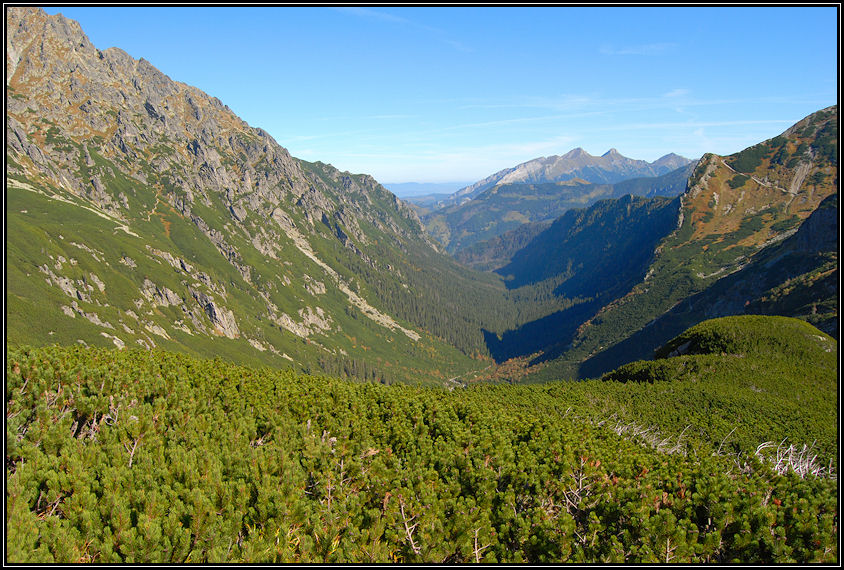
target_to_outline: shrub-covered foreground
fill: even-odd
[[[715,416],[745,396],[739,385],[720,400],[670,402],[664,398],[668,387],[730,384],[716,361],[680,367],[699,371],[682,377],[648,378],[641,365],[624,379],[532,386],[480,386],[452,392],[427,388],[364,384],[266,369],[255,369],[171,353],[55,347],[7,350],[6,414],[7,552],[9,562],[341,562],[608,561],[645,562],[838,562],[838,483],[832,478],[777,473],[746,444],[721,436],[720,427],[688,407],[705,407]],[[823,406],[806,401],[783,414],[784,427],[837,419],[824,416]],[[632,418],[674,441],[673,446],[649,446],[621,425]],[[791,394],[794,398],[835,388],[825,371],[814,381],[803,367],[803,383],[819,382]],[[745,427],[771,411],[772,402],[762,397],[757,411],[744,409],[734,427]],[[821,448],[837,456],[837,439],[816,425]],[[759,369],[754,394],[768,395],[774,381]],[[648,364],[688,362],[714,355],[682,356]],[[686,406],[688,425],[676,419]],[[746,350],[744,361],[762,362]],[[766,442],[764,426],[754,445]]]

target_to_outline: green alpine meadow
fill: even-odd
[[[295,157],[265,130],[251,126],[220,100],[115,47],[98,49],[76,21],[33,7],[5,7],[6,50],[5,255],[6,311],[5,562],[12,564],[354,563],[839,564],[839,107],[820,108],[775,135],[732,154],[666,155],[652,162],[625,157],[615,148],[597,157],[580,148],[507,167],[449,195],[399,198],[374,177]],[[332,11],[433,34],[434,29],[364,8]]]

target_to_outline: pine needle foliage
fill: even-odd
[[[838,502],[835,466],[817,476],[776,469],[763,456],[774,449],[762,425],[752,446],[707,425],[704,418],[731,414],[733,423],[754,426],[770,410],[762,399],[758,411],[729,399],[670,400],[666,387],[690,385],[688,375],[636,382],[635,378],[533,386],[483,385],[454,390],[355,382],[267,368],[252,368],[170,352],[72,347],[8,348],[6,380],[6,524],[9,563],[336,562],[610,562],[711,563],[838,562]],[[787,433],[797,455],[810,436],[817,440],[812,452],[820,462],[837,455],[837,436],[829,437],[820,424],[835,421],[802,399],[810,390],[825,395],[824,382],[805,377],[806,386],[778,398],[800,400],[781,414],[783,430],[805,422],[807,433]],[[666,358],[656,362],[691,362],[688,358],[736,358],[706,354]],[[682,420],[658,411],[673,407],[685,416]],[[691,407],[707,410],[695,419]]]

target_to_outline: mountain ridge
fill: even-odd
[[[14,233],[8,243],[12,268],[7,297],[15,340],[34,339],[25,314],[40,314],[53,328],[42,332],[90,343],[160,345],[208,354],[221,350],[233,358],[263,358],[278,365],[297,360],[307,370],[328,359],[337,366],[367,354],[376,342],[380,369],[416,361],[415,370],[403,364],[405,378],[438,370],[437,360],[461,371],[480,365],[473,359],[484,352],[482,335],[471,322],[486,320],[460,296],[504,295],[487,276],[467,272],[437,250],[414,211],[370,176],[340,172],[329,165],[295,159],[262,129],[251,127],[216,98],[167,77],[143,59],[136,60],[118,48],[98,51],[74,22],[30,7],[7,9],[7,194]],[[446,316],[431,314],[432,297],[449,308]],[[443,288],[459,282],[462,288],[443,300]],[[77,219],[78,229],[63,229],[61,219]]]
[[[740,271],[779,243],[793,235],[829,197],[837,193],[838,176],[837,153],[837,105],[810,114],[781,135],[725,157],[709,154],[703,156],[689,179],[688,189],[680,195],[681,205],[676,229],[659,244],[645,278],[621,298],[604,307],[580,326],[570,345],[563,347],[558,367],[551,367],[543,373],[580,375],[588,368],[590,375],[603,373],[619,363],[618,354],[601,365],[601,354],[610,351],[632,335],[647,337],[646,329],[660,317],[721,280]],[[701,313],[668,330],[679,332],[678,327],[687,328],[704,318],[744,313],[744,306],[753,302],[753,296],[763,293],[751,288],[730,311]],[[836,286],[832,292],[819,289],[813,292],[818,306],[837,315],[837,290]],[[628,343],[623,359],[648,358],[651,348],[634,347]],[[776,278],[767,277],[768,287],[775,287]],[[592,361],[589,367],[581,368],[584,361]],[[787,311],[785,316],[799,315]],[[801,275],[799,271],[789,278]]]
[[[564,154],[536,158],[502,170],[459,190],[449,198],[443,201],[443,206],[451,205],[463,202],[498,184],[559,182],[579,177],[591,183],[613,183],[630,178],[652,176],[660,176],[694,161],[672,153],[667,154],[652,162],[628,158],[622,155],[613,147],[601,156],[593,156],[579,146]]]
[[[570,209],[587,207],[601,199],[618,198],[628,194],[647,197],[659,196],[672,197],[682,193],[695,163],[690,163],[659,177],[632,178],[611,184],[598,184],[576,177],[564,181],[537,183],[500,183],[461,203],[433,210],[419,211],[428,232],[451,253],[461,259],[462,249],[483,247],[482,242],[493,239],[526,223],[552,221]]]

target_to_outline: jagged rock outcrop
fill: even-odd
[[[231,339],[239,337],[240,333],[238,328],[232,311],[217,304],[213,298],[208,294],[191,289],[190,293],[203,309],[214,327],[217,333]]]
[[[183,304],[183,299],[167,287],[160,287],[156,285],[148,279],[145,279],[143,285],[142,292],[147,300],[157,306],[167,307],[170,306],[179,306]]]
[[[307,338],[316,333],[330,331],[333,327],[331,319],[320,307],[314,308],[309,306],[303,308],[298,311],[300,321],[297,321],[285,313],[274,318],[274,322],[282,328],[289,331],[302,338]]]
[[[262,180],[268,195],[275,189],[295,189],[297,195],[305,191],[304,178],[296,162],[263,131],[250,128],[218,100],[192,87],[173,81],[143,59],[135,60],[117,48],[100,51],[93,46],[75,22],[59,17],[49,17],[34,8],[18,8],[7,11],[7,63],[8,85],[20,98],[12,97],[8,114],[13,120],[8,128],[19,147],[39,163],[45,157],[71,174],[77,168],[57,154],[54,149],[30,140],[21,126],[34,99],[39,118],[79,142],[99,136],[104,139],[97,151],[113,160],[130,176],[136,173],[136,159],[156,155],[149,163],[153,176],[172,170],[172,174],[159,180],[193,196],[211,191],[226,191],[230,199],[257,190],[251,180]],[[90,184],[95,199],[103,200],[103,183],[97,175],[88,180],[75,179],[76,191],[82,194]],[[222,164],[222,159],[243,152],[246,158],[229,167]],[[251,166],[259,158],[272,167],[258,172]],[[157,145],[166,145],[174,152],[169,155],[154,151]],[[89,166],[92,162],[89,145],[84,146],[84,159]],[[40,87],[37,95],[29,91],[36,85]],[[63,57],[50,57],[56,51]]]

